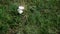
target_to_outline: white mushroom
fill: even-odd
[[[19,9],[23,10],[25,8],[23,6],[19,6]]]
[[[24,7],[25,6],[20,6],[18,7],[18,11],[21,15],[23,13]]]

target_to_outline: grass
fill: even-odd
[[[60,32],[60,4],[59,6],[60,2],[59,3],[60,0],[24,0],[24,3],[23,1],[22,5],[25,6],[25,9],[23,14],[19,14],[17,10],[19,5],[22,4],[21,3],[20,4],[21,0],[0,0],[0,34],[59,34]]]

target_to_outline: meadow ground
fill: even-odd
[[[0,0],[0,34],[59,34],[60,32],[60,0]],[[19,5],[23,5],[25,8],[23,14],[19,14],[17,10]]]

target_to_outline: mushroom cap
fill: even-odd
[[[19,9],[22,10],[24,9],[24,6],[19,6]]]
[[[19,14],[22,14],[23,12],[23,10],[18,9]]]

